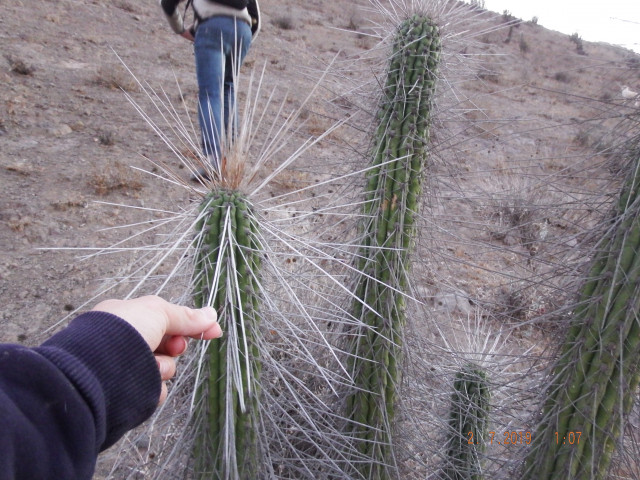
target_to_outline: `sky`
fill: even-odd
[[[516,17],[524,21],[530,21],[534,16],[538,18],[538,24],[548,29],[562,32],[569,35],[577,32],[584,41],[604,42],[623,46],[640,53],[640,0],[484,0],[485,9],[501,13],[507,10]]]

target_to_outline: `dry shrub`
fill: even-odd
[[[526,322],[530,321],[534,318],[544,315],[546,311],[545,297],[547,293],[542,291],[542,288],[525,282],[516,282],[513,284],[504,288],[501,297],[498,302],[494,313],[499,317],[507,321]]]
[[[8,220],[7,224],[11,230],[15,232],[20,233],[24,232],[26,227],[30,226],[32,223],[31,217],[27,216],[17,215],[13,215]]]
[[[103,196],[116,191],[122,191],[126,193],[137,192],[143,188],[139,172],[131,169],[118,162],[114,162],[113,164],[105,166],[103,170],[92,175],[88,182],[90,187],[92,187],[97,195]]]
[[[113,146],[115,143],[115,134],[113,131],[109,130],[104,130],[106,131],[101,131],[98,135],[98,141],[101,145],[108,146]]]
[[[372,45],[375,41],[370,37],[362,35],[360,35],[356,38],[355,43],[357,47],[363,50],[370,50],[372,47]]]
[[[16,173],[23,176],[30,176],[33,172],[33,167],[29,164],[25,162],[21,161],[16,161],[4,166],[6,171]]]
[[[294,23],[293,19],[289,16],[278,16],[273,19],[272,22],[274,25],[283,30],[290,30],[294,29]]]
[[[9,71],[22,75],[28,76],[32,75],[35,70],[33,66],[29,65],[21,59],[11,56],[5,56],[9,64]]]
[[[324,134],[330,129],[334,122],[329,118],[320,114],[313,112],[311,112],[308,117],[304,121],[305,130],[314,137],[319,137]],[[332,138],[333,132],[326,137],[328,138]]]
[[[530,49],[528,44],[524,38],[525,37],[521,34],[519,42],[519,47],[520,51],[522,54],[526,54],[529,50]]]
[[[117,0],[114,4],[115,7],[123,10],[127,12],[136,14],[139,13],[139,12],[136,7],[129,2],[125,0]]]
[[[500,75],[497,71],[490,70],[482,66],[480,70],[477,74],[477,77],[481,80],[487,81],[496,84],[500,83]]]
[[[530,255],[536,255],[541,243],[545,238],[548,232],[548,210],[546,203],[550,201],[551,194],[544,185],[535,184],[526,177],[513,175],[506,178],[503,184],[497,185],[494,193],[490,195],[490,217],[495,222],[490,233],[492,237],[509,245],[520,244],[529,250]]]
[[[119,64],[112,64],[110,65],[103,65],[98,68],[94,81],[96,85],[112,89],[121,89],[128,92],[137,92],[138,86],[133,77]]]
[[[584,130],[580,130],[576,135],[573,140],[576,144],[582,147],[586,147],[590,145],[591,141],[591,137],[589,132]]]
[[[584,45],[582,39],[577,32],[576,32],[569,37],[572,42],[576,44],[576,52],[581,55],[587,55],[584,49]]]
[[[292,192],[308,186],[312,183],[311,178],[308,173],[299,171],[289,170],[287,169],[280,174],[273,180],[273,184],[276,189],[274,189],[280,193]]]
[[[57,211],[67,211],[71,209],[78,208],[87,208],[87,202],[82,196],[78,195],[74,195],[64,199],[55,202],[51,202],[52,208]]]

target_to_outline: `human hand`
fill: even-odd
[[[165,381],[170,379],[175,375],[176,369],[174,357],[183,354],[187,347],[186,337],[197,338],[207,340],[220,337],[222,333],[215,310],[210,307],[199,309],[192,309],[170,303],[157,296],[146,296],[129,300],[106,300],[96,305],[92,310],[110,313],[121,318],[133,326],[140,334],[148,344],[156,358],[163,383],[160,399],[160,404],[166,399],[167,389]]]
[[[193,26],[192,27],[185,29],[180,35],[184,38],[192,42],[196,41],[195,40]]]

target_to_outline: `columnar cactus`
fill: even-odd
[[[382,101],[378,114],[378,124],[373,141],[371,170],[367,173],[362,241],[357,268],[360,273],[356,286],[353,316],[363,324],[352,336],[350,368],[356,386],[347,398],[347,414],[351,421],[350,428],[356,440],[361,475],[366,479],[388,478],[395,466],[391,437],[397,388],[400,382],[400,367],[402,359],[402,330],[405,323],[405,293],[409,263],[409,253],[415,240],[416,221],[423,170],[427,160],[426,147],[429,136],[430,115],[435,87],[436,73],[440,52],[438,29],[429,18],[416,15],[400,24],[397,32]]]
[[[466,364],[456,375],[451,402],[451,409],[449,417],[450,437],[447,447],[447,464],[443,470],[443,478],[450,480],[479,480],[483,478],[480,458],[486,446],[490,392],[485,371],[473,364]]]
[[[197,253],[194,281],[195,285],[194,299],[196,306],[210,305],[217,309],[224,336],[220,339],[211,341],[207,348],[208,359],[202,373],[204,379],[196,400],[197,435],[194,452],[197,478],[208,479],[241,479],[252,480],[259,477],[260,453],[256,435],[259,427],[258,408],[260,357],[256,343],[258,332],[258,280],[260,264],[260,250],[257,238],[257,224],[250,204],[243,194],[233,191],[215,190],[203,200],[198,224]]]
[[[633,405],[639,380],[640,350],[640,239],[640,160],[621,194],[614,220],[598,251],[587,280],[583,285],[571,328],[554,371],[541,421],[525,466],[525,479],[603,479],[607,475],[614,448],[619,439],[626,416]]]

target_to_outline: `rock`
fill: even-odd
[[[502,240],[504,244],[508,246],[512,246],[516,245],[520,243],[520,238],[518,234],[514,229],[509,229],[505,234],[503,240]]]
[[[467,295],[461,291],[449,291],[447,292],[439,292],[435,295],[434,304],[436,310],[443,312],[452,313],[456,311],[465,315],[471,315],[473,312],[473,307],[470,302]]]
[[[69,125],[65,124],[62,124],[52,127],[48,130],[50,134],[56,137],[60,137],[65,136],[69,134],[73,131],[71,127]]]

